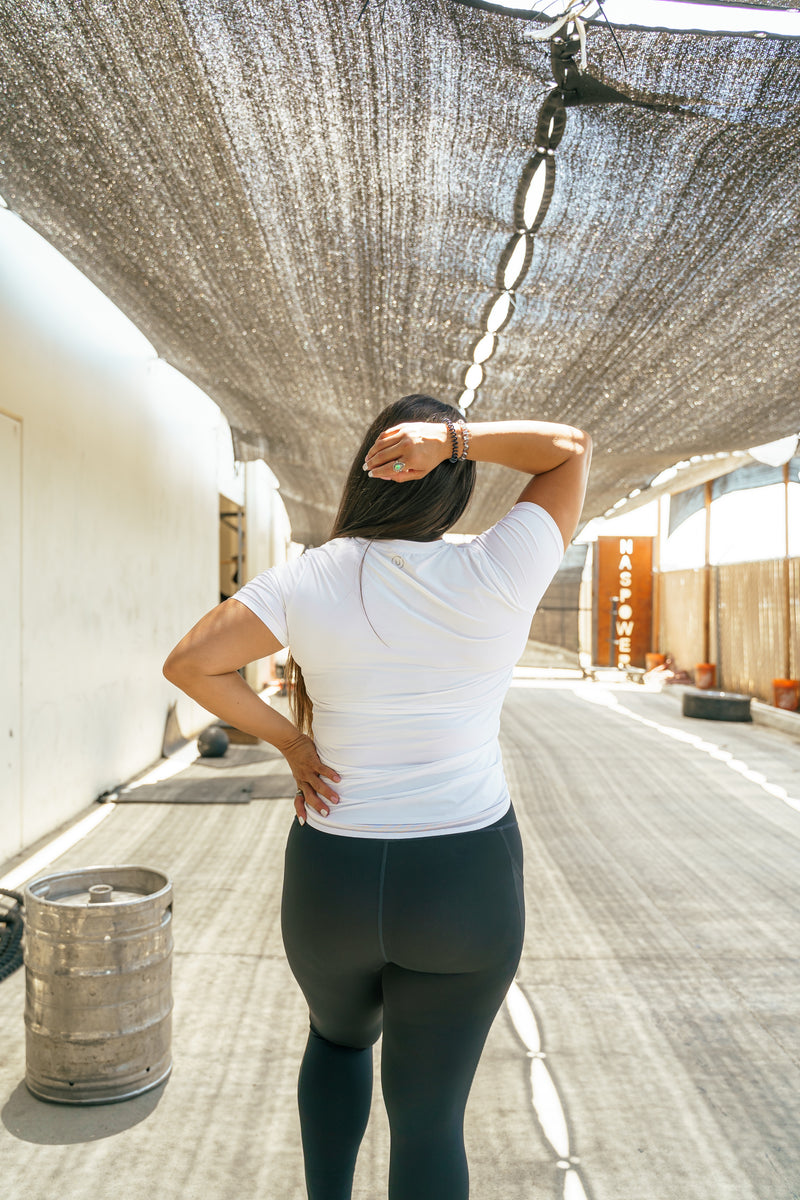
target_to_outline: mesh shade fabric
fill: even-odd
[[[88,275],[137,323],[163,356],[219,402],[233,428],[238,458],[265,457],[279,478],[297,541],[318,542],[326,536],[347,465],[365,425],[385,402],[421,390],[455,402],[495,286],[500,254],[513,230],[514,193],[532,147],[535,117],[550,82],[549,57],[523,37],[527,23],[444,0],[388,0],[357,19],[362,0],[93,0],[0,0],[0,191],[11,207]],[[581,424],[596,438],[595,466],[585,516],[593,516],[676,460],[695,454],[761,443],[797,429],[800,352],[794,313],[798,274],[800,54],[797,42],[620,32],[627,68],[607,31],[589,30],[589,73],[635,102],[571,107],[558,155],[555,191],[512,321],[502,335],[470,414],[475,420],[533,416]],[[499,468],[486,470],[462,529],[484,528],[513,498],[519,479]]]

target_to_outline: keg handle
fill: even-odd
[[[89,897],[88,904],[97,903],[110,902],[113,891],[113,886],[108,884],[96,884],[88,887]]]

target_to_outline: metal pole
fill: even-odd
[[[244,509],[240,506],[237,512],[237,590],[242,587],[245,581],[243,577],[244,569]]]
[[[662,498],[660,497],[656,500],[657,508],[657,526],[654,558],[652,566],[653,582],[653,604],[651,645],[656,653],[661,653],[661,630],[660,626],[661,612],[661,550],[662,528]]]
[[[716,689],[723,691],[722,672],[721,649],[720,593],[720,568],[717,564],[714,569],[715,603],[716,625]]]
[[[609,643],[609,666],[616,666],[616,657],[615,648],[617,644],[616,629],[616,623],[619,604],[619,597],[615,596],[611,598],[611,623]]]
[[[712,481],[708,480],[705,485],[705,549],[704,582],[703,649],[704,660],[707,664],[710,660],[710,604],[711,600],[710,555],[710,521],[712,494]]]
[[[784,660],[784,679],[791,679],[791,604],[790,581],[789,540],[789,462],[783,464],[785,538],[783,570],[784,596],[784,620],[785,624],[784,645],[785,649]]]

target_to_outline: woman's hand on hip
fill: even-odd
[[[295,798],[295,811],[302,824],[306,821],[306,807],[310,807],[323,816],[327,816],[331,805],[339,802],[339,797],[325,781],[325,777],[335,782],[340,782],[340,776],[331,768],[322,763],[317,753],[313,740],[305,734],[298,734],[294,741],[280,747],[281,752],[289,765],[298,789]]]
[[[402,483],[423,477],[451,455],[451,441],[446,424],[429,422],[408,422],[387,429],[377,439],[366,456],[364,467],[372,478]],[[402,470],[398,469],[397,463],[402,465]]]

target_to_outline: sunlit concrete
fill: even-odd
[[[800,796],[800,741],[773,729],[686,720],[675,697],[620,683],[591,684],[574,677],[537,679],[528,672],[511,688],[504,715],[504,756],[526,847],[527,938],[518,980],[493,1028],[470,1101],[467,1125],[474,1200],[789,1200],[800,1191],[800,1029],[798,1025],[797,879],[800,875],[800,813],[762,787],[756,776]],[[0,1163],[4,1200],[86,1200],[101,1194],[129,1200],[152,1194],[166,1200],[303,1200],[294,1088],[307,1018],[284,959],[277,920],[283,845],[292,810],[289,798],[232,805],[121,804],[52,868],[135,861],[168,871],[175,883],[175,1071],[164,1089],[121,1104],[78,1110],[35,1101],[24,1088],[23,973],[0,984],[4,1029],[0,1058]],[[353,1200],[378,1200],[386,1194],[387,1131],[378,1091],[359,1166]],[[752,774],[731,769],[726,754]],[[698,741],[723,752],[714,757]]]

